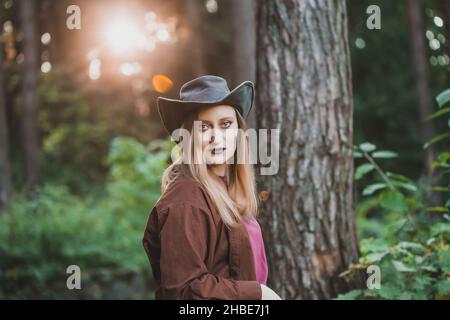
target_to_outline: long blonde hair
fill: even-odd
[[[258,201],[255,184],[255,177],[253,165],[249,163],[249,148],[248,137],[241,132],[247,129],[245,121],[240,114],[236,112],[237,121],[239,129],[239,133],[237,137],[236,150],[234,156],[233,163],[228,164],[227,178],[229,189],[228,191],[224,185],[215,174],[213,174],[203,160],[199,165],[195,159],[196,153],[201,145],[198,140],[199,134],[194,134],[194,122],[198,117],[198,113],[194,113],[187,117],[183,123],[182,127],[190,132],[188,145],[190,150],[183,150],[184,143],[179,143],[181,149],[178,157],[164,172],[162,179],[162,194],[166,190],[170,183],[176,179],[178,175],[183,174],[189,175],[202,185],[213,201],[225,225],[229,227],[233,227],[242,222],[243,217],[252,217],[256,218],[258,214]],[[183,163],[184,155],[189,159],[188,163]],[[242,156],[244,161],[240,157]]]

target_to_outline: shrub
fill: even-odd
[[[130,138],[116,138],[111,144],[108,160],[110,168],[110,174],[105,193],[90,195],[82,198],[71,193],[67,186],[48,184],[44,185],[30,198],[22,194],[17,194],[9,210],[0,215],[0,298],[58,298],[63,290],[67,291],[65,284],[67,277],[66,270],[67,266],[74,264],[79,266],[83,272],[96,269],[107,269],[119,272],[130,271],[151,271],[141,242],[146,221],[149,211],[159,196],[161,175],[166,165],[170,146],[169,142],[155,141],[147,147]]]
[[[450,185],[433,186],[430,180],[424,179],[414,182],[402,175],[383,171],[375,159],[394,158],[398,155],[394,152],[376,150],[376,146],[370,143],[364,143],[355,147],[354,158],[364,158],[368,161],[358,166],[355,172],[355,179],[360,180],[365,176],[376,173],[376,181],[365,187],[362,193],[366,198],[357,205],[357,223],[361,240],[361,257],[358,263],[351,265],[348,270],[341,274],[342,277],[352,277],[357,270],[366,271],[369,266],[374,265],[381,267],[381,289],[372,289],[354,290],[338,296],[339,299],[450,299],[450,218],[449,214],[450,200],[448,196]],[[446,177],[450,171],[450,152],[443,151],[439,154],[433,164],[433,170],[439,170],[438,177]],[[433,119],[444,116],[450,112],[450,107],[442,108],[450,99],[450,89],[437,97],[440,110],[428,118]],[[447,197],[441,206],[432,205],[430,199],[432,191],[441,192]],[[425,144],[424,148],[448,138],[450,134],[444,133],[435,137]],[[450,127],[450,119],[447,120]]]

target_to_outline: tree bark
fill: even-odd
[[[255,25],[254,8],[255,4],[253,0],[230,0],[231,10],[231,26],[233,43],[232,48],[233,83],[233,87],[247,80],[255,81],[255,71],[256,65],[255,58],[255,47],[256,43],[255,32]],[[255,128],[256,124],[255,113],[256,106],[254,106],[247,118],[247,126],[250,128]]]
[[[0,210],[8,207],[10,201],[11,191],[11,170],[9,156],[9,150],[7,122],[6,103],[4,87],[4,71],[3,66],[2,55],[0,52]]]
[[[412,53],[415,79],[418,101],[419,115],[419,126],[422,143],[425,143],[431,139],[433,134],[431,122],[425,120],[431,113],[431,96],[428,84],[428,65],[425,41],[424,37],[425,33],[421,13],[420,2],[417,0],[406,0],[410,32],[411,49]],[[432,164],[434,156],[433,145],[424,151],[424,158],[425,172],[428,176],[432,174]]]
[[[186,22],[189,27],[189,35],[187,43],[185,43],[186,49],[187,54],[190,55],[190,63],[191,71],[193,75],[191,78],[202,76],[206,73],[206,68],[204,52],[204,36],[202,25],[202,21],[204,21],[203,14],[203,2],[194,0],[185,0],[183,1],[185,8]]]
[[[292,0],[288,1],[257,1],[257,105],[256,115],[258,128],[280,129],[280,141],[279,172],[274,176],[258,176],[258,188],[269,191],[269,199],[262,203],[262,222],[269,264],[269,285],[285,299],[328,299],[361,285],[363,278],[360,274],[348,281],[337,276],[360,258],[355,226],[355,200],[353,156],[353,110],[350,57],[348,43],[346,1]]]
[[[24,142],[25,165],[26,171],[26,185],[27,189],[33,189],[40,181],[39,158],[38,126],[37,125],[37,83],[38,61],[39,53],[38,53],[36,28],[37,28],[36,18],[35,1],[24,0],[20,0],[19,5],[21,25],[24,34],[23,45],[24,62],[22,68],[22,130]]]

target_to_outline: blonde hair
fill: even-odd
[[[179,155],[175,161],[164,171],[162,179],[162,194],[166,190],[170,183],[176,179],[178,175],[183,174],[187,175],[191,177],[202,185],[213,201],[225,225],[229,227],[233,227],[242,222],[243,217],[252,218],[256,218],[258,214],[258,201],[255,184],[255,177],[253,165],[249,161],[249,148],[248,137],[241,132],[247,129],[244,118],[236,111],[237,122],[239,129],[233,163],[229,163],[226,171],[229,191],[226,189],[222,181],[210,171],[205,161],[198,162],[194,160],[201,145],[200,141],[194,141],[200,139],[201,134],[194,134],[194,120],[198,118],[198,113],[194,113],[187,117],[181,127],[190,131],[189,139],[189,143],[180,143],[181,150]],[[188,163],[183,163],[184,155],[189,159]],[[183,150],[183,145],[188,145],[190,150]]]

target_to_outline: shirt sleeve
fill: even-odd
[[[168,299],[180,299],[201,300],[210,299],[233,300],[260,300],[262,295],[260,284],[256,281],[236,280],[222,277],[209,273],[205,263],[208,253],[208,240],[211,235],[211,231],[214,226],[213,222],[206,212],[192,205],[183,203],[171,205],[168,210],[160,232],[161,253],[160,257],[161,287],[164,297]]]

